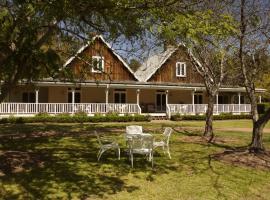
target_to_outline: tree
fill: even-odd
[[[268,10],[269,6],[266,2],[262,1],[257,1],[257,2],[246,0],[241,0],[239,6],[239,10],[238,12],[240,16],[239,21],[239,35],[238,39],[239,43],[238,53],[239,63],[241,71],[244,81],[244,85],[246,89],[247,94],[251,104],[251,109],[253,125],[252,138],[249,149],[252,152],[259,152],[264,151],[263,141],[262,140],[263,134],[263,130],[266,124],[270,118],[270,108],[263,116],[259,117],[257,107],[257,101],[255,84],[258,79],[258,76],[262,70],[262,68],[266,68],[269,72],[269,65],[265,66],[263,55],[268,54],[269,43],[267,37],[266,33],[269,27],[269,20],[265,14]]]
[[[209,46],[199,46],[194,45],[193,49],[188,49],[188,56],[193,66],[202,78],[203,78],[208,98],[208,105],[206,115],[206,121],[205,125],[204,136],[208,136],[210,137],[208,141],[211,142],[214,136],[213,129],[213,118],[214,106],[215,98],[218,93],[220,87],[223,82],[226,72],[226,55],[228,51],[227,49],[223,50],[217,47],[212,48]]]
[[[34,80],[39,80],[45,77],[57,77],[62,64],[63,64],[58,50],[54,44],[60,45],[64,41],[71,41],[75,39],[81,42],[89,39],[89,33],[100,33],[104,34],[109,38],[115,38],[123,34],[126,38],[130,38],[140,35],[145,29],[147,23],[142,24],[142,20],[146,17],[148,9],[156,8],[167,4],[158,5],[156,0],[149,1],[148,3],[138,0],[130,1],[122,0],[116,1],[112,0],[104,1],[64,0],[54,1],[30,1],[8,0],[0,0],[0,79],[1,87],[0,102],[2,102],[10,91],[21,81],[31,82]]]
[[[230,45],[227,45],[229,36],[235,33],[235,22],[231,16],[222,11],[222,5],[217,0],[215,4],[209,4],[209,2],[201,5],[201,10],[191,14],[185,13],[173,13],[171,10],[172,15],[167,15],[160,29],[161,35],[165,40],[171,41],[172,44],[179,41],[184,42],[188,50],[188,56],[194,68],[204,80],[204,83],[208,97],[208,105],[204,135],[205,136],[210,136],[209,141],[213,140],[213,126],[212,124],[213,118],[214,98],[218,91],[223,81],[225,74],[226,60],[230,52]]]
[[[131,59],[129,65],[132,70],[135,71],[139,68],[141,64],[138,60],[134,59]]]

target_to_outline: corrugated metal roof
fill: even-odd
[[[152,76],[170,57],[179,47],[179,46],[175,47],[168,47],[166,51],[162,52],[163,53],[156,54],[148,58],[138,69],[135,73],[135,75],[138,79],[139,81],[143,82],[147,82]]]

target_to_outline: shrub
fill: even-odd
[[[95,122],[93,123],[102,122],[122,122],[143,121],[150,121],[150,117],[149,116],[137,115],[131,116],[133,115],[121,116],[120,116],[113,114],[103,116],[99,115],[91,117],[90,116],[80,115],[74,115],[74,116],[66,114],[58,114],[60,115],[53,116],[47,115],[49,116],[41,115],[37,115],[33,117],[16,117],[12,116],[8,118],[4,118],[0,119],[0,123],[30,123],[45,122],[66,123],[76,123]]]
[[[258,114],[264,114],[270,107],[270,103],[260,103],[262,104],[257,104]]]
[[[75,111],[74,116],[79,117],[87,117],[88,116],[86,112],[80,111],[77,112],[76,113]]]
[[[36,113],[35,117],[49,117],[50,115],[46,112],[41,112],[37,114]]]
[[[251,119],[252,117],[252,116],[248,114],[234,115],[229,113],[227,114],[223,113],[225,114],[215,115],[214,114],[213,119],[216,120],[228,120],[245,119]],[[191,120],[205,120],[206,118],[206,116],[204,115],[181,115],[178,114],[171,116],[171,120],[174,121]]]

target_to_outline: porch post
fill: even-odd
[[[219,98],[219,94],[217,92],[216,97],[216,111],[217,115],[219,112],[218,107],[219,103],[218,98]]]
[[[168,100],[168,96],[169,92],[170,91],[166,90],[166,106],[167,108]]]
[[[259,97],[259,103],[262,103],[262,99],[260,94]]]
[[[74,113],[75,107],[74,109],[75,101],[75,90],[73,87],[71,93],[72,91],[72,114],[74,114]]]
[[[35,91],[35,97],[36,109],[36,113],[38,113],[38,109],[39,97],[39,91],[37,88]]]
[[[167,112],[169,112],[168,107],[168,96],[169,92],[167,89],[165,92],[166,98],[165,99],[166,103],[165,101],[166,110],[166,114],[170,119],[170,113]]]
[[[193,89],[192,94],[192,111],[195,115],[195,92]]]
[[[136,92],[137,97],[136,95],[137,99],[136,100],[138,108],[139,108],[139,114],[141,114],[140,105],[139,107],[140,99],[140,89],[137,89]]]
[[[106,112],[110,111],[108,110],[109,96],[109,85],[107,85],[105,91],[105,104],[106,102],[105,108]]]
[[[238,96],[238,110],[240,114],[240,110],[241,100],[241,93],[239,91]]]

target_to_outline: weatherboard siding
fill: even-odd
[[[104,73],[93,73],[89,67],[90,66],[83,61],[77,58],[74,59],[67,67],[71,67],[74,73],[77,78],[82,78],[83,76],[86,80],[107,81],[105,80],[118,81],[136,81],[136,80],[133,75],[124,65],[112,52],[100,39],[98,39],[93,42],[93,44],[86,48],[79,56],[83,58],[83,60],[88,60],[88,62],[91,62],[91,57],[94,56],[100,56],[104,57]],[[85,75],[85,74],[87,70],[87,75]]]
[[[203,79],[200,76],[192,67],[191,63],[189,62],[187,57],[183,49],[180,48],[180,49],[175,52],[152,76],[148,81],[148,82],[169,83],[167,82],[176,83],[185,83],[189,84],[196,83],[203,83]],[[186,77],[177,77],[176,74],[176,62],[186,62]]]

